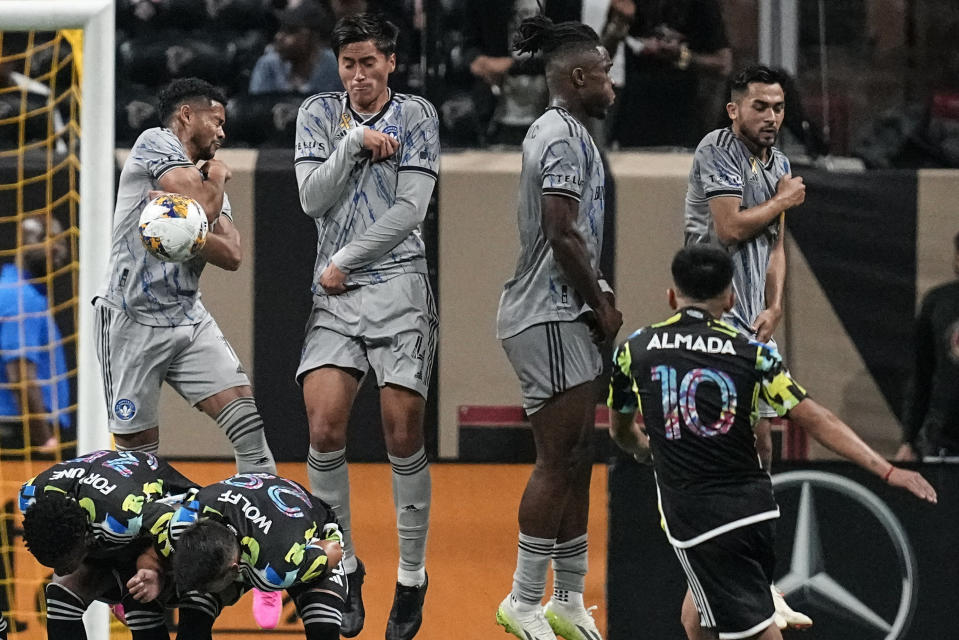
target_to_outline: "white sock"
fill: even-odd
[[[399,546],[399,556],[398,581],[405,586],[419,586],[425,582],[425,556],[429,522],[431,498],[431,480],[428,461],[425,449],[421,447],[419,451],[408,457],[402,458],[388,454],[392,469],[392,482]]]
[[[312,493],[331,506],[336,516],[343,539],[343,557],[344,571],[350,573],[356,570],[356,561],[351,532],[350,493],[348,470],[344,449],[330,452],[320,452],[310,447],[308,455],[307,466],[308,477]]]
[[[516,602],[539,606],[544,595],[548,568],[555,539],[545,539],[533,537],[520,532],[519,534],[517,564],[513,579],[512,594]]]

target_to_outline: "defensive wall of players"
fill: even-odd
[[[895,417],[909,365],[909,340],[916,301],[930,286],[950,278],[951,240],[957,228],[954,203],[959,201],[959,182],[956,171],[938,170],[837,173],[797,167],[809,186],[806,204],[789,214],[787,306],[777,337],[792,370],[818,400],[831,407],[881,452],[892,454],[900,434]],[[519,153],[444,152],[440,176],[435,231],[440,322],[439,358],[434,380],[437,390],[434,450],[443,459],[455,459],[458,454],[459,406],[512,406],[520,403],[510,367],[495,339],[495,315],[500,289],[516,263],[515,202],[520,166]],[[234,172],[228,187],[246,256],[238,273],[207,269],[202,283],[203,298],[244,363],[250,367],[273,444],[281,433],[304,443],[289,450],[305,451],[305,423],[299,391],[292,381],[309,303],[309,286],[315,239],[312,222],[298,210],[290,151],[221,150],[220,154]],[[612,153],[609,159],[616,182],[614,280],[626,332],[667,315],[668,260],[682,241],[682,205],[691,155]],[[167,389],[164,393],[162,453],[174,457],[230,457],[229,444],[216,429],[198,428],[201,419]],[[269,380],[257,375],[257,369],[270,371]]]

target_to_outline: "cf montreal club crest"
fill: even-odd
[[[786,546],[787,567],[784,575],[777,575],[776,584],[795,608],[803,610],[816,620],[817,638],[847,638],[896,640],[906,636],[915,608],[917,596],[917,559],[903,527],[891,509],[876,495],[851,479],[826,472],[804,470],[776,474],[772,484],[783,515],[777,527],[777,540]]]
[[[114,411],[117,418],[122,421],[129,421],[135,416],[136,412],[135,404],[130,400],[125,398],[120,400],[115,404]]]

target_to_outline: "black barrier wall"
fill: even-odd
[[[849,463],[777,464],[774,482],[782,517],[777,522],[777,584],[788,593],[789,604],[813,617],[814,628],[802,637],[818,640],[925,640],[956,637],[955,620],[959,594],[955,587],[959,556],[955,530],[959,520],[959,465],[924,465],[919,468],[939,492],[939,505],[926,504]],[[608,640],[684,640],[679,609],[686,587],[683,573],[659,525],[653,469],[621,458],[609,467]]]

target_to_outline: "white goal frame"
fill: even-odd
[[[107,268],[111,247],[115,171],[114,142],[114,35],[114,0],[0,0],[0,28],[7,31],[34,30],[83,29],[83,72],[81,85],[79,219],[79,254],[77,352],[77,419],[78,453],[110,447],[102,388],[95,349],[92,300]]]
[[[77,329],[77,423],[78,453],[111,447],[106,422],[106,412],[94,341],[94,314],[91,302],[107,267],[111,247],[115,170],[114,131],[115,35],[114,0],[0,0],[0,29],[5,31],[83,29],[80,136],[79,232],[79,259]],[[86,616],[88,639],[93,640],[109,639],[108,611],[104,605],[89,608]]]

